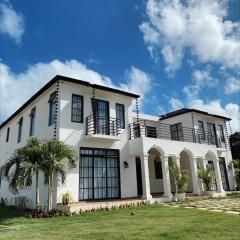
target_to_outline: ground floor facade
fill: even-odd
[[[235,181],[233,168],[231,166],[231,153],[224,149],[218,149],[214,146],[210,145],[157,139],[142,137],[128,141],[125,145],[120,148],[113,145],[107,145],[103,146],[96,143],[92,144],[86,144],[76,147],[76,151],[79,157],[76,162],[75,166],[66,166],[66,182],[63,186],[56,180],[54,186],[53,203],[53,207],[62,202],[62,193],[69,192],[72,196],[74,202],[87,202],[122,199],[131,199],[156,200],[156,198],[163,202],[168,202],[173,200],[172,196],[175,191],[174,186],[170,178],[169,169],[174,162],[178,164],[181,169],[186,169],[189,179],[187,193],[195,195],[203,195],[205,191],[205,187],[198,177],[197,170],[198,167],[211,167],[214,171],[215,175],[212,184],[212,188],[218,196],[224,196],[226,191],[230,191],[235,189]],[[16,204],[16,198],[21,197],[26,197],[29,201],[30,208],[35,205],[35,189],[34,180],[32,187],[26,190],[20,191],[18,195],[13,195],[8,189],[8,183],[3,180],[0,192],[2,198],[7,198],[9,204]],[[43,183],[43,178],[40,173],[40,200],[43,205],[47,202],[47,188]]]

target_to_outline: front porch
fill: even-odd
[[[198,177],[197,168],[201,167],[205,168],[210,167],[214,170],[214,180],[212,184],[212,187],[215,192],[213,197],[225,196],[226,194],[223,188],[222,178],[219,163],[218,154],[215,147],[205,144],[187,143],[176,141],[172,141],[157,139],[150,139],[144,137],[136,139],[130,141],[130,148],[132,149],[131,158],[139,158],[141,162],[142,186],[143,198],[150,201],[154,200],[159,193],[162,193],[162,197],[166,203],[173,200],[173,193],[175,192],[174,185],[171,181],[169,172],[169,168],[175,163],[182,169],[187,170],[188,178],[188,186],[187,193],[197,196],[203,195],[206,189],[202,182]]]

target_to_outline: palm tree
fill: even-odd
[[[205,169],[201,167],[199,168],[198,169],[198,176],[202,181],[206,187],[206,191],[211,191],[211,185],[214,174],[214,171],[212,169],[208,168]]]
[[[42,160],[41,155],[42,157],[41,150],[41,145],[40,141],[36,138],[31,138],[26,145],[20,148],[16,149],[12,156],[10,158],[1,168],[1,178],[6,178],[9,183],[9,189],[15,194],[17,194],[19,190],[32,186],[32,177],[35,173],[36,182],[35,180],[36,188],[36,209],[39,204],[39,171],[41,168]]]
[[[64,143],[57,140],[50,140],[42,144],[42,152],[44,161],[43,162],[43,170],[45,178],[45,182],[48,186],[48,210],[51,210],[52,206],[53,186],[53,181],[55,175],[59,181],[60,178],[61,183],[64,184],[66,179],[65,167],[67,163],[73,163],[74,161],[75,151],[66,145]]]

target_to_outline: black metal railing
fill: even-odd
[[[144,136],[147,137],[163,139],[177,141],[189,142],[198,143],[203,143],[212,145],[216,145],[218,147],[222,147],[222,144],[224,144],[224,140],[223,142],[220,137],[211,132],[205,132],[204,134],[200,134],[196,129],[192,128],[185,127],[181,127],[177,130],[175,129],[171,129],[171,125],[164,123],[154,121],[144,120],[140,120],[129,124],[129,140]]]
[[[120,124],[120,120],[114,118],[98,117],[93,115],[89,115],[91,116],[86,117],[86,135],[98,134],[103,135],[119,136],[121,132]]]

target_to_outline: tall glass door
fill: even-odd
[[[120,197],[120,185],[119,154],[119,150],[105,149],[80,148],[80,164],[79,168],[80,174],[80,200],[108,199]]]
[[[94,121],[95,133],[98,134],[109,135],[109,102],[107,101],[96,99],[92,99],[92,105],[93,109]]]

